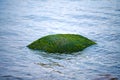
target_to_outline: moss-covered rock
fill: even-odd
[[[54,35],[49,35],[41,38],[28,45],[29,48],[32,49],[36,50],[40,50],[51,53],[69,53],[81,51],[87,47],[92,45],[96,43],[92,41],[87,38],[80,35],[74,34],[56,34]]]

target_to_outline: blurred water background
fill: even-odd
[[[93,80],[100,75],[109,74],[116,77],[120,79],[120,0],[0,0],[0,80]],[[79,34],[84,36],[90,39],[95,41],[97,44],[87,48],[83,51],[71,54],[49,54],[44,52],[31,50],[26,47],[29,44],[35,40],[49,34],[56,34],[58,33],[70,33]]]

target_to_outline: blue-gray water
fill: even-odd
[[[120,0],[0,0],[0,80],[93,80],[100,75],[109,74],[118,78],[120,78]],[[89,39],[94,40],[97,44],[85,49],[84,51],[71,54],[48,54],[44,52],[31,50],[25,47],[33,41],[43,36],[51,34],[55,34],[57,33],[73,33],[82,35],[88,37]]]

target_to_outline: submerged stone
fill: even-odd
[[[104,75],[99,75],[99,77],[92,80],[118,80],[118,78],[109,74],[102,74]]]
[[[81,51],[87,47],[92,45],[96,43],[95,42],[90,40],[90,39],[87,38],[80,35],[74,34],[55,34],[53,35],[49,35],[41,38],[33,42],[27,46],[27,47],[31,48],[29,49],[40,50],[51,53],[69,53]]]

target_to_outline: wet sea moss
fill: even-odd
[[[92,41],[87,38],[80,35],[74,34],[56,34],[54,35],[49,35],[41,38],[33,42],[27,46],[27,47],[31,48],[29,49],[40,50],[51,53],[69,53],[81,51],[87,47],[92,45],[96,43]]]

